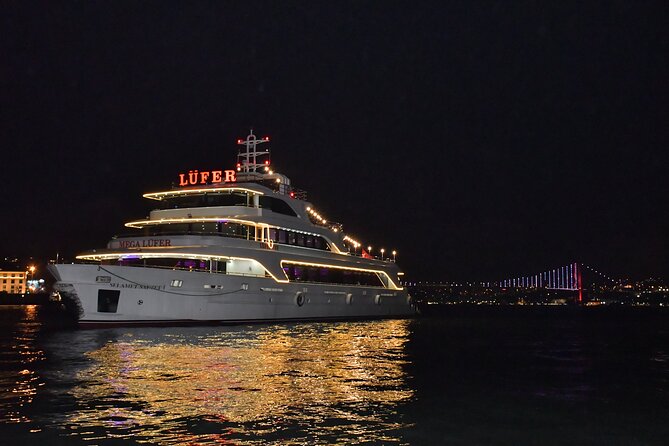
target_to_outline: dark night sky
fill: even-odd
[[[347,232],[377,247],[396,248],[409,277],[421,280],[492,280],[515,274],[534,272],[580,260],[617,277],[669,276],[668,160],[669,136],[668,7],[665,1],[547,2],[237,2],[89,2],[49,3],[3,2],[0,22],[0,145],[2,149],[2,230],[0,255],[54,257],[104,245],[125,221],[147,216],[149,205],[140,194],[169,186],[179,171],[233,166],[236,152],[235,140],[246,135],[250,126],[273,139],[273,165],[310,193],[310,200],[331,220],[343,222]]]

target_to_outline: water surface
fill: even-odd
[[[131,328],[80,330],[64,327],[42,307],[0,307],[0,435],[21,443],[114,444],[127,440],[159,444],[353,444],[368,443],[427,444],[665,444],[669,434],[669,323],[666,310],[644,308],[606,309],[568,308],[468,308],[451,306],[413,320],[276,324],[212,327]]]

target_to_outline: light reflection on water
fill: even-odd
[[[31,420],[22,409],[32,403],[39,387],[44,385],[34,366],[44,358],[44,352],[36,346],[35,337],[41,326],[37,316],[37,309],[35,305],[21,307],[19,320],[12,326],[12,330],[1,334],[0,344],[9,346],[9,350],[1,349],[0,353],[0,401],[0,420],[9,423],[25,423]],[[11,339],[11,342],[6,342],[5,339]]]
[[[397,431],[406,427],[397,416],[397,405],[411,398],[412,391],[406,382],[404,346],[408,337],[408,321],[373,321],[354,323],[318,323],[229,328],[187,329],[138,329],[130,331],[108,331],[111,339],[86,354],[91,362],[76,373],[75,380],[78,384],[69,391],[81,408],[62,420],[63,427],[71,431],[71,435],[92,439],[103,433],[108,436],[134,434],[136,438],[171,443],[228,440],[238,442],[332,442],[399,441]]]
[[[604,312],[585,308],[452,308],[413,320],[334,323],[304,323],[227,327],[189,327],[74,330],[58,326],[59,315],[38,314],[44,309],[0,306],[0,441],[9,444],[116,444],[135,441],[156,444],[328,444],[371,443],[428,444],[521,444],[664,445],[669,437],[669,347],[668,313],[652,309],[608,309]]]

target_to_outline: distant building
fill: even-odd
[[[12,294],[25,294],[27,287],[27,276],[28,272],[24,271],[8,271],[0,270],[0,293],[4,292]]]

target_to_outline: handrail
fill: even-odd
[[[157,232],[153,232],[146,234],[138,234],[126,233],[118,234],[112,237],[113,240],[128,238],[154,237],[159,236],[177,236],[200,235],[207,235],[224,237],[233,238],[246,239],[250,241],[257,241],[252,239],[251,239],[244,235],[232,235],[220,232],[202,231],[196,231],[175,231]]]

